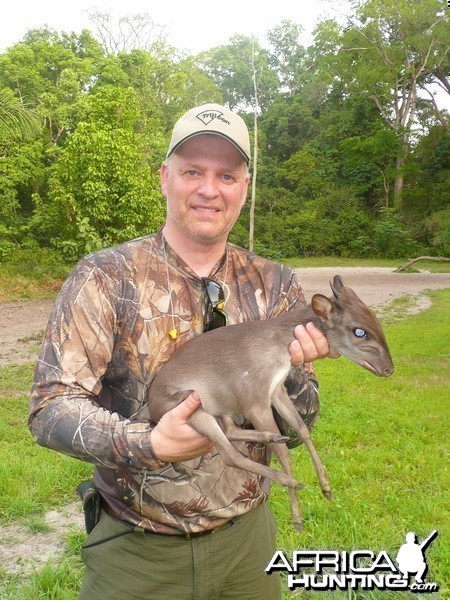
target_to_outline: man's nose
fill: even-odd
[[[198,193],[206,198],[213,198],[217,196],[218,192],[218,184],[217,179],[212,175],[204,175],[201,179],[200,184],[198,188]]]

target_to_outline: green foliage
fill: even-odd
[[[408,204],[408,212],[404,212],[404,217],[416,239],[427,248],[429,253],[446,256],[450,256],[450,221],[449,210],[450,168],[450,136],[443,127],[435,126],[430,131],[429,135],[421,138],[409,163],[405,176],[406,184],[405,199]]]
[[[24,247],[16,248],[15,252],[5,261],[1,263],[2,271],[14,273],[17,276],[23,275],[36,280],[46,276],[49,276],[55,279],[64,279],[68,273],[68,266],[64,262],[60,254],[56,251],[50,248],[41,248],[34,244],[30,244],[30,247]]]
[[[36,115],[31,111],[27,110],[19,100],[14,95],[11,90],[4,88],[0,88],[0,144],[9,138],[24,137],[24,138],[31,137],[39,130],[39,122]]]
[[[163,205],[157,181],[143,157],[143,144],[141,134],[135,132],[138,116],[138,105],[135,92],[130,88],[117,91],[113,88],[101,87],[98,93],[90,96],[86,115],[89,122],[80,122],[59,155],[59,161],[53,166],[49,186],[48,201],[44,201],[35,195],[36,207],[33,223],[37,231],[44,235],[71,260],[85,253],[139,236],[155,229],[162,223]]]
[[[277,75],[269,64],[269,53],[259,43],[255,38],[239,35],[234,35],[229,44],[215,48],[208,52],[201,53],[198,60],[208,75],[214,80],[219,87],[225,101],[232,109],[244,106],[251,111],[255,104],[253,76],[254,72],[258,83],[258,103],[262,108],[272,101],[279,84]]]
[[[449,253],[448,194],[450,183],[448,114],[416,95],[436,78],[446,87],[448,23],[438,0],[425,0],[421,3],[354,1],[345,27],[331,20],[320,22],[308,49],[300,44],[301,25],[285,20],[267,32],[267,48],[253,37],[235,35],[228,43],[195,57],[184,56],[163,44],[153,44],[150,50],[136,49],[107,54],[89,31],[67,34],[43,28],[29,31],[24,39],[0,55],[0,260],[5,260],[22,247],[55,247],[70,261],[89,251],[153,231],[163,220],[164,209],[157,176],[175,119],[194,105],[212,101],[223,102],[238,110],[253,129],[254,74],[257,80],[259,105],[258,160],[255,244],[257,251],[272,257],[297,254],[373,255],[397,256],[419,251],[440,255]],[[246,210],[232,237],[242,245],[247,245],[248,214]],[[31,118],[38,127],[29,129],[24,123]],[[379,212],[395,206],[398,213]],[[411,128],[420,122],[421,130]]]
[[[271,53],[269,59],[270,65],[274,68],[278,75],[281,88],[288,90],[291,94],[295,93],[298,88],[301,84],[301,79],[300,74],[305,63],[306,52],[304,47],[300,43],[300,37],[302,30],[301,25],[296,24],[288,20],[283,20],[280,24],[269,31],[267,35],[268,40],[271,45]]]
[[[366,133],[347,137],[339,143],[342,160],[342,176],[349,184],[354,186],[361,194],[365,194],[367,198],[373,198],[377,200],[381,197],[383,206],[388,208],[392,203],[392,182],[395,176],[395,166],[398,149],[396,137],[392,131],[381,128],[370,135]]]
[[[0,302],[11,302],[24,299],[37,299],[43,297],[54,297],[59,290],[62,283],[68,275],[71,268],[59,253],[52,249],[39,247],[36,242],[31,242],[28,247],[15,245],[6,259],[0,261]]]
[[[394,209],[382,209],[380,212],[380,218],[374,228],[374,243],[376,251],[379,256],[384,256],[387,258],[399,258],[412,255],[417,247],[409,232],[401,222],[400,217]]]
[[[441,211],[434,213],[424,221],[426,229],[430,242],[431,247],[435,252],[444,256],[450,256],[450,207]]]

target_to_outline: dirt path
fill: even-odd
[[[10,363],[27,362],[35,360],[49,316],[53,302],[50,298],[33,301],[24,301],[0,304],[0,366]]]
[[[380,311],[393,300],[404,295],[416,296],[418,308],[425,308],[422,295],[425,290],[450,288],[450,274],[439,274],[423,271],[419,273],[395,273],[389,268],[365,268],[361,267],[325,268],[297,269],[308,301],[315,292],[330,294],[329,282],[335,274],[340,274],[348,286],[352,287],[367,304]],[[12,362],[25,362],[35,360],[44,329],[47,323],[53,301],[44,299],[36,301],[23,301],[0,305],[0,366]]]
[[[296,269],[303,286],[306,298],[309,302],[312,295],[317,292],[329,295],[330,291],[329,283],[336,274],[341,275],[346,285],[350,287],[370,306],[378,313],[382,313],[384,308],[394,300],[406,295],[416,297],[419,310],[428,306],[427,302],[423,303],[424,292],[428,290],[445,289],[450,288],[450,274],[444,273],[431,273],[427,271],[423,271],[416,273],[395,273],[391,268],[369,267],[347,267],[331,268],[326,267],[322,268],[314,268]]]
[[[0,564],[3,571],[14,574],[26,574],[34,568],[38,570],[48,561],[57,558],[63,554],[65,547],[65,537],[75,528],[84,529],[84,518],[80,502],[74,502],[60,509],[47,512],[43,518],[43,532],[32,532],[26,525],[13,524],[0,527]]]
[[[426,290],[450,288],[450,274],[433,274],[428,272],[412,273],[393,273],[390,268],[307,268],[297,270],[308,302],[314,293],[318,292],[330,295],[329,283],[335,274],[340,274],[348,286],[353,288],[361,298],[380,313],[393,300],[404,295],[412,296],[417,301],[413,305],[413,310],[420,310],[427,306]],[[3,568],[9,572],[26,571],[33,566],[43,565],[49,558],[58,556],[63,547],[62,539],[68,527],[75,526],[82,527],[82,516],[80,504],[76,502],[58,511],[52,511],[44,517],[51,530],[45,533],[31,534],[25,527],[14,524],[0,528],[0,562]],[[49,300],[0,304],[0,365],[35,360],[53,302]]]

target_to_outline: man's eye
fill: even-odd
[[[225,182],[233,182],[234,180],[233,176],[228,174],[224,174],[223,173],[222,178]]]

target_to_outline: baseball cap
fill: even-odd
[[[232,143],[241,153],[248,164],[250,161],[250,143],[248,129],[243,119],[238,115],[227,108],[218,104],[208,103],[191,109],[182,116],[176,123],[174,127],[166,158],[176,151],[184,142],[193,137],[204,134],[212,134],[222,136]]]

